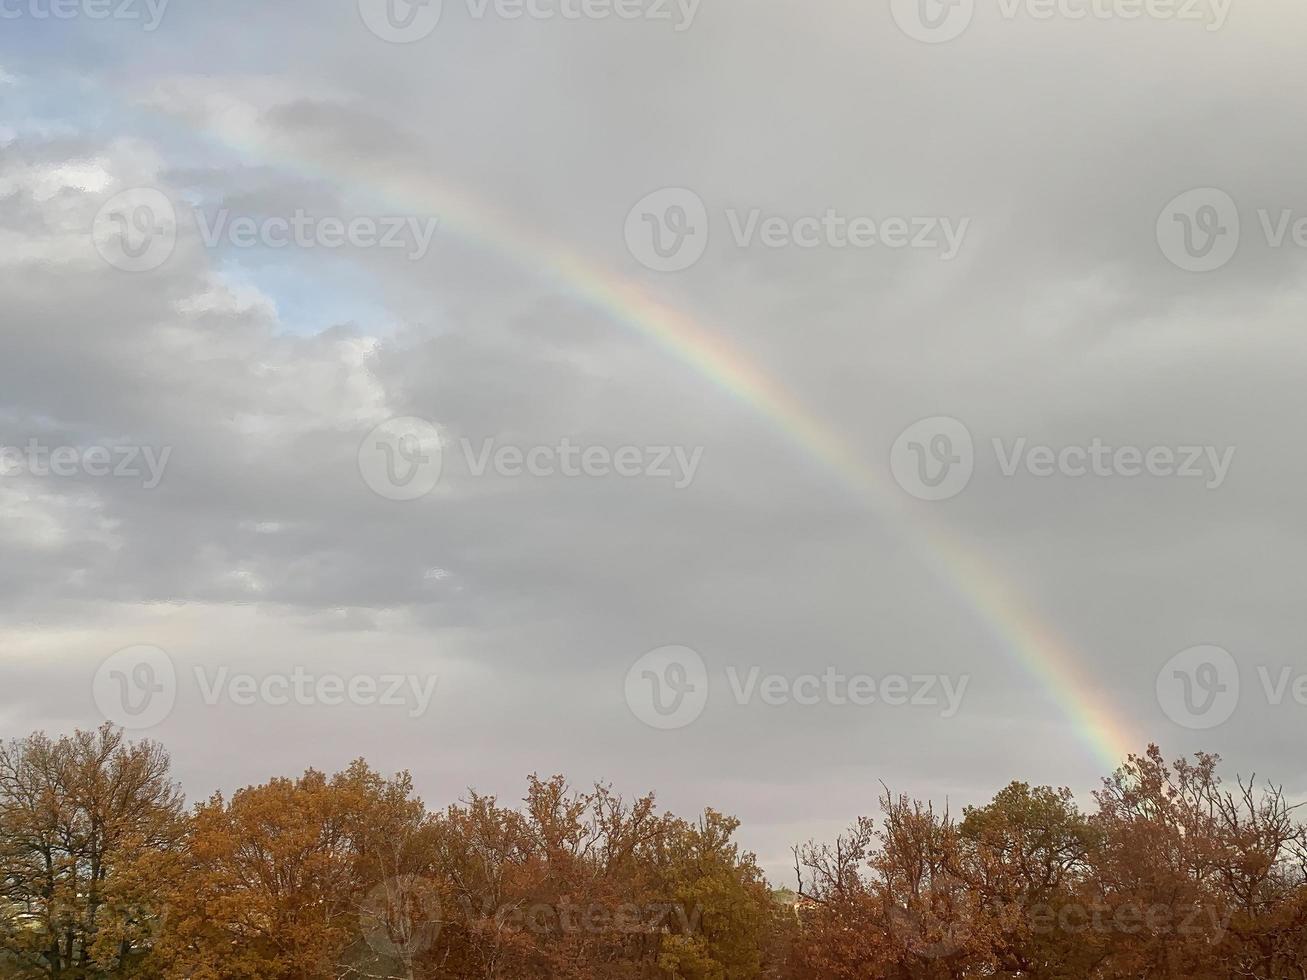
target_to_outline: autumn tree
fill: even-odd
[[[1092,868],[1101,844],[1100,834],[1079,810],[1069,790],[1013,782],[985,806],[967,808],[960,830],[964,845],[957,872],[978,899],[990,937],[995,976],[1044,980],[1072,980],[1093,975],[1108,953],[1102,936],[1079,926],[1088,921],[1087,909],[1102,905]]]
[[[93,732],[78,731],[55,741],[40,733],[0,747],[0,946],[6,976],[67,978],[73,980],[123,976],[144,977],[155,974],[152,952],[163,911],[164,897],[183,833],[183,798],[170,776],[170,761],[161,747],[149,741],[129,744],[121,732],[107,725]]]
[[[296,780],[280,779],[236,792],[229,801],[218,795],[196,808],[188,837],[186,867],[169,894],[170,912],[164,946],[175,971],[194,980],[310,980],[372,976],[408,977],[407,948],[392,935],[387,889],[409,874],[408,862],[425,819],[406,773],[387,780],[359,761],[331,779],[312,769]]]
[[[1112,971],[1118,975],[1141,974],[1160,977],[1217,978],[1244,976],[1270,980],[1303,976],[1304,831],[1278,788],[1261,791],[1241,782],[1237,793],[1225,790],[1217,773],[1218,756],[1202,754],[1168,764],[1155,745],[1142,756],[1133,755],[1095,794],[1100,808],[1094,822],[1105,838],[1095,869],[1112,912]]]
[[[898,977],[908,980],[939,980],[986,974],[992,970],[992,929],[978,892],[969,888],[963,874],[964,843],[954,819],[930,805],[885,792],[881,799],[882,821],[879,829],[865,816],[831,845],[810,844],[795,851],[800,890],[815,907],[803,918],[805,928],[796,969],[801,977],[867,978]]]
[[[427,811],[406,773],[384,778],[360,760],[334,776],[312,771],[211,798],[186,814],[163,749],[107,727],[54,740],[40,734],[0,747],[0,977],[86,980],[927,980],[1307,980],[1307,832],[1281,788],[1251,779],[1223,784],[1215,755],[1167,762],[1156,747],[1127,759],[1094,796],[1095,810],[1083,813],[1069,790],[1014,782],[955,821],[950,810],[883,790],[878,818],[862,817],[834,841],[795,848],[798,893],[774,892],[736,838],[740,822],[711,808],[690,820],[659,810],[652,794],[627,800],[605,784],[575,790],[562,776],[529,778],[525,796],[512,807],[475,792],[442,810]]]
[[[435,844],[428,873],[446,897],[444,924],[426,960],[430,977],[537,978],[709,978],[725,980],[757,976],[761,946],[772,904],[753,856],[740,852],[733,838],[738,822],[708,810],[695,824],[657,811],[652,795],[626,801],[604,785],[575,792],[558,776],[545,780],[532,777],[520,808],[503,808],[494,799],[475,794],[432,819],[432,840]]]

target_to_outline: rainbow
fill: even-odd
[[[888,465],[871,465],[857,449],[778,380],[755,365],[745,351],[724,341],[724,334],[651,296],[646,289],[597,265],[563,243],[550,239],[428,172],[407,174],[391,169],[383,180],[375,167],[355,160],[326,164],[327,152],[314,159],[303,149],[264,130],[256,139],[249,125],[223,126],[221,115],[207,131],[234,150],[368,193],[389,206],[440,217],[442,229],[509,259],[537,276],[547,277],[578,300],[649,339],[717,387],[750,406],[789,438],[801,451],[827,467],[871,506],[890,528],[915,546],[937,578],[961,598],[1064,715],[1076,738],[1111,773],[1138,745],[1131,731],[1101,697],[1080,656],[1039,619],[991,564],[946,527],[927,519],[888,478]]]

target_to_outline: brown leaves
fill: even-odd
[[[885,791],[878,821],[863,817],[833,842],[795,849],[799,893],[770,893],[754,859],[734,842],[740,822],[710,808],[692,822],[658,810],[652,795],[626,801],[603,784],[577,791],[560,776],[529,778],[524,800],[512,808],[479,794],[434,813],[417,800],[407,773],[385,778],[360,760],[333,776],[315,771],[212,797],[186,816],[163,749],[107,729],[53,740],[39,734],[0,748],[0,975],[88,980],[112,977],[235,980],[956,980],[974,977],[1053,980],[1148,978],[1302,980],[1307,959],[1307,834],[1278,787],[1222,786],[1214,756],[1167,763],[1156,747],[1129,759],[1096,793],[1097,811],[1082,814],[1069,791],[1014,782],[957,822],[948,811]]]

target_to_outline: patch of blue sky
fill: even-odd
[[[58,4],[66,15],[54,17],[50,0],[0,0],[0,64],[13,61],[15,68],[33,73],[61,64],[109,84],[121,84],[173,74],[222,73],[263,70],[285,58],[285,37],[306,30],[316,5],[272,4],[250,0],[220,0],[226,16],[217,20],[212,16],[214,3],[189,0],[74,0]]]
[[[221,278],[235,288],[246,284],[269,298],[275,305],[281,331],[297,336],[312,336],[331,329],[344,327],[361,335],[386,336],[398,329],[399,323],[385,302],[381,284],[369,271],[342,257],[294,249],[247,248],[237,249],[228,246],[215,249],[214,266]]]

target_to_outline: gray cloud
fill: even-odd
[[[13,135],[0,128],[0,445],[172,447],[161,485],[89,476],[0,476],[0,627],[7,730],[96,723],[90,680],[104,656],[137,642],[163,646],[184,666],[241,663],[266,672],[317,663],[355,670],[435,670],[442,684],[423,719],[357,709],[180,708],[160,728],[193,795],[365,753],[383,768],[412,768],[429,800],[449,799],[470,783],[511,798],[532,769],[653,788],[679,810],[711,803],[746,819],[745,840],[781,878],[787,843],[825,832],[873,805],[878,781],[958,803],[985,797],[1011,777],[1091,789],[1101,770],[1065,700],[1071,694],[1109,706],[1136,741],[1158,740],[1170,754],[1205,747],[1307,793],[1307,773],[1290,749],[1305,707],[1259,703],[1257,665],[1304,665],[1297,594],[1301,576],[1304,250],[1261,241],[1257,209],[1307,211],[1302,189],[1302,11],[1291,3],[1235,10],[1220,32],[1174,23],[1008,22],[986,15],[952,43],[924,46],[899,33],[883,5],[836,5],[820,12],[769,2],[705,4],[688,32],[653,24],[475,21],[456,3],[428,40],[390,46],[369,35],[352,10],[231,3],[219,11],[178,6],[149,37],[91,24],[24,25],[81,53],[34,55],[0,42]],[[750,360],[880,474],[889,506],[850,482],[753,397],[636,328],[557,271],[568,255],[693,321],[738,364]],[[188,213],[191,205],[253,216],[433,214],[443,222],[421,261],[373,250],[207,249]],[[732,665],[769,672],[970,675],[965,703],[952,719],[918,708],[734,704],[721,671]],[[952,262],[915,249],[739,248],[731,241],[728,208],[786,217],[932,215],[971,220],[967,240]],[[1217,490],[1181,479],[1003,476],[991,442],[1237,447],[1228,478]],[[458,443],[554,447],[564,438],[585,446],[703,448],[695,480],[474,476]],[[374,495],[358,473],[358,447],[373,426],[396,415],[429,418],[445,435],[444,474],[432,495],[406,504]],[[712,668],[712,697],[699,721],[675,733],[645,728],[627,707],[622,680],[638,656],[669,643],[695,647]],[[176,252],[158,270],[126,274],[100,260],[90,234],[97,210],[121,188],[160,188],[181,208]],[[1201,642],[1227,646],[1241,666],[1244,696],[1233,718],[1211,732],[1181,728],[1157,704],[1156,674],[1174,653]],[[934,415],[962,419],[977,444],[976,474],[957,498],[924,504],[893,485],[890,448],[907,425]],[[703,260],[680,274],[646,270],[622,240],[627,211],[650,190],[690,187],[706,202],[711,236]],[[1238,202],[1244,241],[1224,269],[1189,274],[1167,260],[1154,234],[1159,214],[1183,190],[1222,187]],[[995,626],[978,595],[997,583],[1049,629],[1047,644],[1075,662],[1087,688],[1055,695],[1023,661],[1012,622]],[[980,572],[959,571],[940,539],[984,557]],[[290,309],[314,311],[312,329],[291,323]],[[97,89],[94,103],[60,96]]]

